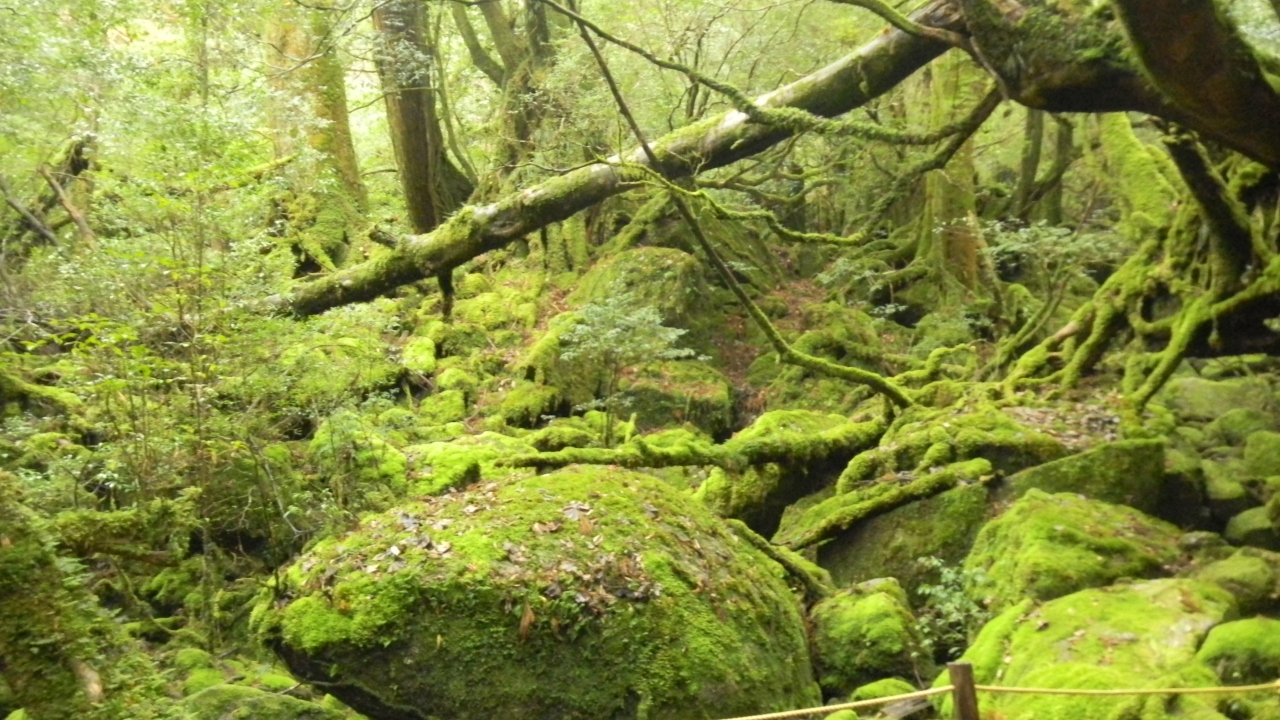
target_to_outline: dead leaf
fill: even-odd
[[[527,640],[531,629],[536,619],[535,615],[531,607],[526,603],[519,627],[519,637],[523,640]]]

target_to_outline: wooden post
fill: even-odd
[[[947,666],[953,688],[953,699],[955,716],[956,720],[979,720],[979,713],[972,665],[968,663],[949,663]]]

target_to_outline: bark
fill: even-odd
[[[1152,82],[1186,118],[1183,123],[1272,168],[1280,167],[1280,94],[1268,82],[1255,56],[1238,31],[1210,0],[1190,0],[1174,3],[1152,0],[1114,0],[1132,47]]]
[[[643,174],[625,165],[648,163],[642,152],[634,149],[611,162],[596,163],[511,194],[489,204],[465,208],[431,234],[406,237],[393,252],[311,283],[301,284],[289,295],[274,299],[277,306],[301,315],[318,313],[335,306],[372,299],[399,286],[436,275],[488,251],[500,248],[550,223],[562,220],[607,198],[641,185]],[[888,91],[949,48],[944,43],[891,29],[842,60],[756,100],[763,107],[796,107],[827,117],[840,115]],[[723,166],[764,150],[791,135],[789,129],[752,122],[745,114],[736,111],[679,130],[651,143],[659,164],[653,169],[672,179]],[[917,23],[955,30],[961,29],[959,13],[945,0],[936,0],[912,16]]]
[[[1044,133],[1044,112],[1033,109],[1027,109],[1019,178],[1013,195],[1012,208],[1015,215],[1023,215],[1029,207],[1032,192],[1035,185],[1041,159]]]
[[[6,203],[21,217],[26,229],[36,233],[47,243],[52,245],[57,243],[57,238],[50,228],[16,197],[8,183],[4,178],[0,175],[0,191]]]
[[[62,186],[49,170],[45,167],[41,167],[38,171],[55,194],[60,204],[77,227],[82,239],[92,247],[96,239],[83,213],[75,206]]]
[[[450,9],[455,25],[462,38],[474,65],[500,88],[504,83],[506,69],[484,49],[467,14],[467,6],[457,2],[450,2]]]
[[[380,6],[373,14],[374,23],[384,42],[377,58],[378,71],[384,87],[388,121],[407,207],[414,230],[420,233],[430,232],[451,212],[460,207],[473,190],[471,182],[447,157],[433,80],[425,3],[410,0],[395,0]]]

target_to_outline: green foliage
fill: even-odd
[[[917,563],[927,572],[936,574],[936,582],[921,584],[916,591],[923,600],[919,612],[919,629],[924,643],[939,662],[954,659],[967,647],[972,636],[993,616],[990,610],[973,599],[967,588],[986,583],[985,571],[950,565],[935,556],[918,558]]]
[[[577,323],[568,329],[561,338],[564,349],[559,357],[567,361],[582,359],[605,369],[605,384],[598,401],[578,406],[579,410],[598,408],[604,410],[606,418],[605,443],[610,445],[612,418],[631,404],[631,398],[618,388],[624,371],[644,362],[688,358],[697,355],[693,350],[675,347],[676,342],[688,331],[666,326],[658,310],[651,306],[638,306],[635,296],[618,288],[602,300],[583,306]]]

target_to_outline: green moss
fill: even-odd
[[[401,363],[406,369],[423,377],[431,377],[435,372],[437,364],[437,348],[435,342],[428,337],[414,336],[408,340],[401,350]]]
[[[859,687],[848,697],[850,702],[883,698],[912,693],[919,689],[907,681],[897,677],[878,680]]]
[[[1246,545],[1273,550],[1280,550],[1280,531],[1270,518],[1266,507],[1255,507],[1236,515],[1228,522],[1223,534],[1226,539],[1237,545]]]
[[[605,369],[601,364],[582,354],[568,360],[561,358],[566,348],[562,341],[563,335],[580,323],[581,315],[575,312],[567,312],[554,316],[540,337],[531,344],[515,365],[518,375],[532,382],[557,389],[563,402],[571,406],[586,405],[594,400],[605,379]]]
[[[1001,610],[1029,597],[1041,601],[1060,597],[1082,589],[1106,585],[1121,578],[1141,578],[1162,575],[1178,558],[1179,529],[1126,507],[1106,504],[1069,494],[1048,495],[1034,488],[981,530],[965,563],[966,569],[981,574],[983,581],[967,590],[991,608]]]
[[[1232,618],[1236,611],[1232,597],[1215,585],[1184,579],[1166,579],[1080,591],[1034,607],[1026,600],[989,622],[960,660],[973,662],[976,681],[981,684],[1097,689],[1166,687],[1184,673],[1196,674],[1201,666],[1195,657],[1197,648],[1213,626]],[[1129,700],[1122,696],[1106,697],[1001,694],[983,696],[983,710],[1011,720],[1089,720],[1106,716]],[[951,712],[947,701],[942,713]]]
[[[1223,682],[1229,684],[1251,684],[1268,682],[1280,677],[1280,620],[1259,617],[1231,622],[1220,625],[1211,630],[1197,654],[1197,658],[1212,668]]]
[[[224,683],[226,679],[222,671],[211,667],[203,667],[192,670],[182,684],[182,692],[184,696],[189,696],[211,687]]]
[[[894,577],[912,593],[922,583],[932,581],[929,571],[916,561],[921,557],[940,557],[946,564],[957,565],[963,561],[979,530],[989,517],[988,486],[973,484],[955,488],[933,497],[915,502],[857,524],[817,550],[819,564],[830,570],[836,583],[844,584],[880,577]]]
[[[431,426],[443,425],[463,420],[468,416],[467,396],[463,390],[453,389],[439,392],[425,398],[419,403],[418,414],[423,424]]]
[[[560,402],[560,390],[554,387],[528,382],[520,382],[503,397],[499,411],[508,424],[514,427],[530,428],[540,424],[544,415],[553,414]]]
[[[202,649],[196,648],[182,648],[175,654],[173,662],[176,669],[183,671],[188,671],[201,668],[210,668],[214,667],[214,661],[212,655],[208,652]]]
[[[298,675],[323,682],[335,696],[356,701],[371,715],[394,711],[459,718],[591,718],[640,715],[656,720],[728,715],[805,706],[816,702],[800,615],[776,565],[728,532],[715,518],[679,492],[650,477],[625,471],[579,467],[407,504],[365,521],[358,532],[322,541],[289,569],[276,592],[284,607],[267,597],[254,614],[269,639]]]
[[[1158,397],[1183,421],[1212,421],[1236,409],[1253,409],[1274,416],[1274,402],[1270,384],[1263,378],[1236,378],[1218,381],[1195,377],[1184,377],[1170,380]]]
[[[1238,446],[1245,443],[1252,434],[1276,429],[1276,419],[1272,415],[1253,408],[1234,408],[1212,422],[1205,429],[1208,441],[1216,444]],[[1280,462],[1280,454],[1270,459],[1273,465]]]
[[[1250,434],[1247,438],[1243,456],[1245,468],[1249,474],[1258,477],[1264,477],[1280,475],[1280,433],[1268,431],[1260,431]]]
[[[733,421],[732,386],[725,375],[704,362],[692,360],[646,363],[635,368],[623,378],[620,388],[629,402],[624,411],[635,413],[638,429],[645,430],[688,422],[712,436],[724,436],[730,431]]]
[[[916,623],[900,587],[893,581],[894,588],[879,588],[868,591],[857,589],[843,591],[815,605],[810,612],[812,627],[812,642],[819,681],[827,695],[845,695],[867,682],[888,676],[917,674],[919,659],[926,655]]]
[[[357,414],[341,410],[322,423],[308,447],[308,459],[342,501],[359,504],[385,489],[397,494],[406,488],[406,459],[402,452],[388,443]]]
[[[473,398],[480,384],[480,380],[473,374],[457,367],[452,367],[442,371],[436,378],[436,387],[442,391],[455,390],[461,391],[469,398]]]
[[[1170,224],[1172,220],[1172,209],[1178,196],[1174,186],[1170,183],[1161,167],[1168,161],[1155,154],[1158,150],[1141,142],[1134,133],[1128,117],[1123,112],[1099,115],[1102,144],[1115,178],[1122,180],[1115,185],[1120,198],[1126,209],[1124,228],[1128,235],[1136,240]]]
[[[570,295],[569,301],[579,306],[601,301],[618,293],[630,293],[638,307],[653,307],[658,311],[665,325],[691,331],[689,337],[700,352],[710,350],[706,346],[714,320],[706,299],[711,293],[703,278],[703,271],[700,261],[689,253],[676,249],[657,247],[641,247],[619,253],[603,260],[582,277],[575,292]]]
[[[240,685],[220,684],[185,698],[178,706],[193,720],[342,720],[347,717],[346,713],[328,709],[319,705],[287,696]]]
[[[1275,605],[1280,598],[1277,594],[1277,572],[1269,562],[1246,549],[1239,551],[1227,558],[1209,563],[1195,572],[1193,578],[1214,583],[1231,593],[1236,599],[1242,614],[1249,614]]]
[[[499,461],[509,456],[532,452],[533,448],[523,440],[491,432],[475,435],[466,435],[450,441],[409,446],[405,451],[409,461],[410,475],[415,493],[433,495],[478,481],[483,477],[490,480],[511,475],[511,469],[498,466]]]
[[[1159,509],[1164,478],[1164,442],[1160,440],[1124,440],[1098,446],[1090,450],[1022,471],[1009,478],[1001,490],[1001,496],[1017,497],[1034,488],[1051,493],[1069,492],[1110,503],[1127,505],[1150,513]]]

